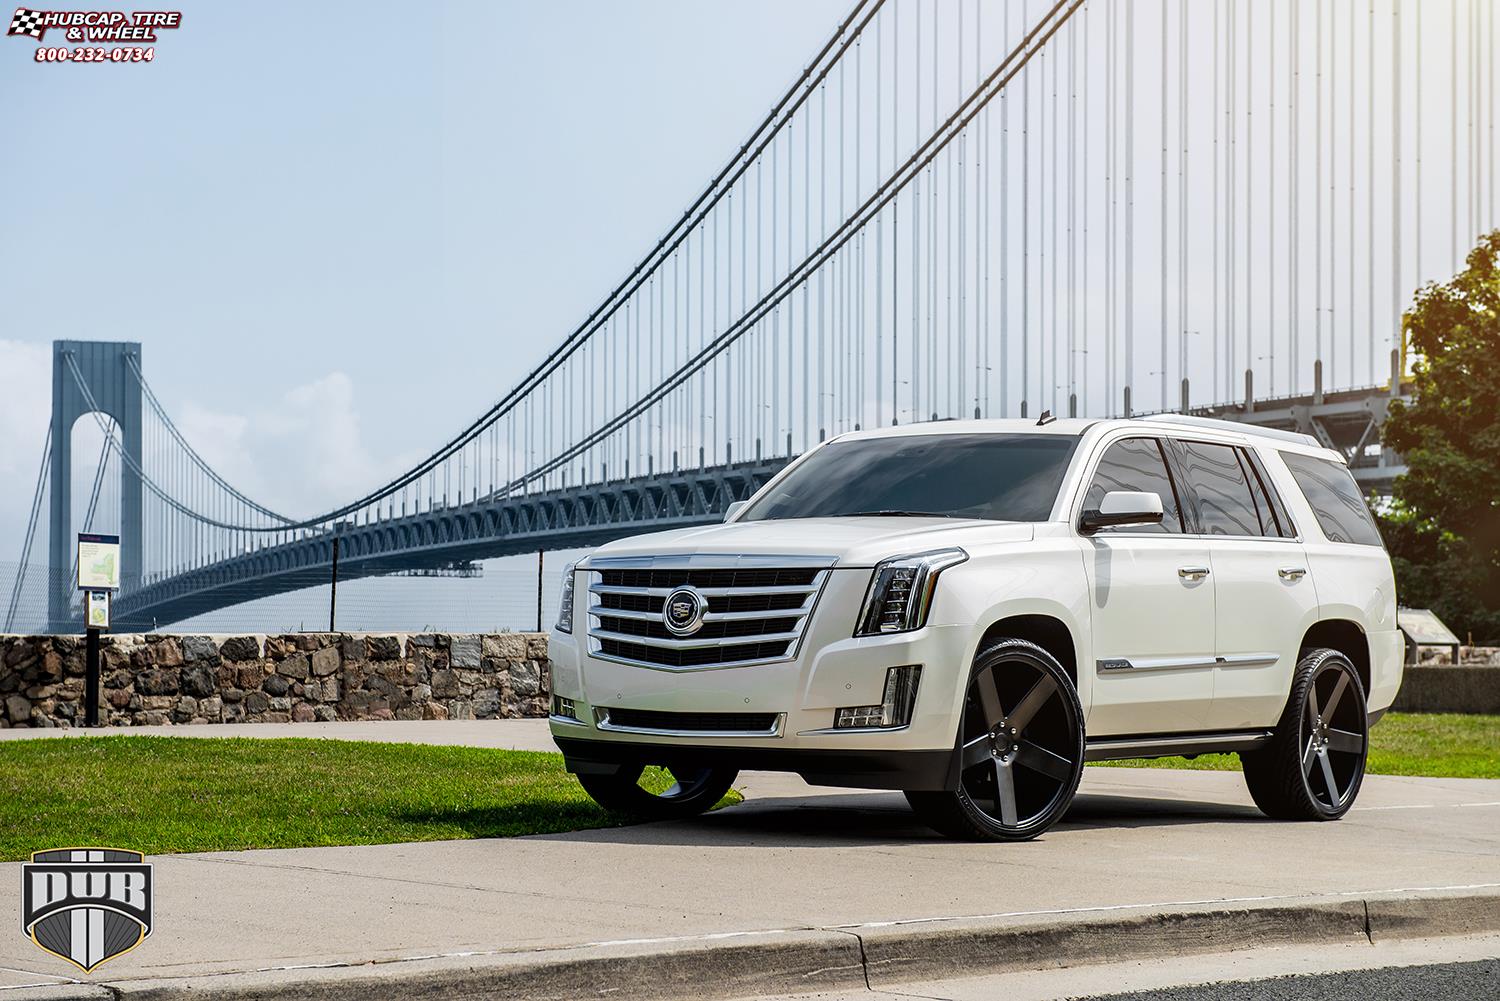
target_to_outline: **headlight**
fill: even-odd
[[[945,569],[965,561],[968,555],[961,549],[953,548],[885,560],[875,566],[854,635],[858,636],[873,635],[914,630],[925,626],[939,574]]]
[[[556,628],[561,632],[571,634],[573,627],[574,591],[575,564],[570,564],[563,570],[563,577]]]

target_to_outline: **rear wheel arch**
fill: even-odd
[[[1347,619],[1324,619],[1313,624],[1303,636],[1299,648],[1299,659],[1312,650],[1322,648],[1337,650],[1350,660],[1353,665],[1366,695],[1371,691],[1371,655],[1368,637],[1363,629],[1357,622]]]

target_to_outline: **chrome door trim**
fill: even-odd
[[[1096,668],[1101,673],[1141,672],[1168,670],[1180,670],[1215,667],[1219,661],[1214,656],[1179,656],[1177,657],[1127,658],[1103,658],[1096,661]]]
[[[1096,669],[1101,673],[1139,672],[1220,667],[1249,667],[1270,666],[1280,661],[1280,655],[1273,653],[1249,653],[1225,656],[1205,657],[1199,656],[1140,658],[1104,658],[1096,661]]]
[[[1267,653],[1251,653],[1222,656],[1217,658],[1220,667],[1251,667],[1270,666],[1279,662],[1281,658],[1277,653],[1265,652]]]

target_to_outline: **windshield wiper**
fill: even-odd
[[[924,517],[957,519],[963,516],[949,513],[888,509],[880,510],[849,512],[843,516],[849,517]]]

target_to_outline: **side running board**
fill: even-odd
[[[1090,739],[1086,742],[1085,761],[1092,762],[1136,758],[1194,755],[1204,753],[1221,753],[1253,750],[1266,744],[1273,738],[1273,732],[1269,730],[1214,732],[1179,734],[1107,737]]]

